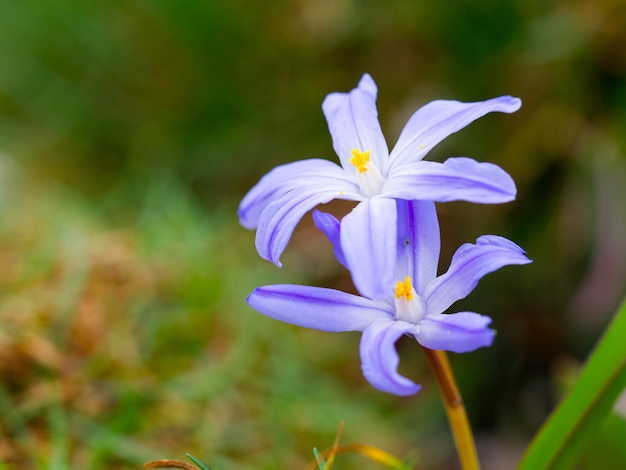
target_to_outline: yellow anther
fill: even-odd
[[[403,282],[398,280],[395,290],[395,298],[399,299],[404,296],[408,302],[413,299],[413,288],[410,276],[406,276]]]
[[[425,145],[424,144],[420,144],[419,147],[420,149],[424,149],[425,147]]]
[[[365,172],[368,171],[367,164],[370,160],[370,149],[362,152],[356,148],[351,151],[353,156],[350,160],[350,164],[351,162],[361,174]]]

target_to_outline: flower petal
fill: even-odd
[[[341,265],[347,268],[348,266],[341,246],[340,237],[340,221],[331,214],[317,210],[313,210],[313,215],[314,223],[317,228],[325,234],[331,243],[334,249],[334,253],[336,258]]]
[[[521,105],[521,99],[509,96],[503,96],[480,102],[467,103],[449,100],[439,100],[431,102],[419,109],[408,121],[391,153],[388,164],[389,170],[403,165],[421,160],[433,147],[451,134],[460,130],[475,120],[491,112],[498,112],[511,113],[517,111]]]
[[[412,278],[414,288],[421,297],[426,287],[437,276],[441,240],[438,220],[434,202],[428,201],[415,201],[397,200],[399,245],[398,252],[398,260],[396,268],[396,279],[402,279],[408,274]]]
[[[355,286],[361,295],[373,299],[381,300],[392,295],[395,280],[394,271],[397,248],[397,231],[396,204],[394,200],[378,197],[359,202],[356,208],[342,219],[340,236],[342,249]]]
[[[257,227],[261,213],[270,203],[281,197],[287,192],[316,182],[321,183],[326,180],[332,183],[345,185],[347,191],[359,192],[359,188],[354,178],[350,178],[342,168],[331,161],[319,159],[309,159],[278,166],[262,177],[258,183],[245,195],[239,207],[238,213],[241,223],[245,228],[252,229]]]
[[[355,170],[350,161],[352,150],[356,148],[362,151],[371,150],[370,158],[379,170],[383,169],[388,157],[388,149],[378,119],[376,104],[377,87],[370,75],[364,74],[357,87],[348,93],[332,93],[327,96],[322,104],[322,108],[327,121],[333,142],[333,147],[346,171],[351,175]]]
[[[375,388],[385,392],[401,396],[411,395],[417,393],[421,387],[409,379],[398,374],[397,369],[399,362],[399,358],[395,348],[395,342],[405,333],[415,333],[416,326],[406,322],[396,321],[378,320],[364,330],[360,345],[360,353],[362,364],[362,370],[365,377]]]
[[[487,327],[492,322],[489,317],[470,312],[459,312],[461,313],[428,315],[419,323],[416,338],[421,345],[430,349],[449,351],[460,353],[469,352],[482,347],[491,346],[495,336],[495,331]]]
[[[383,187],[382,194],[386,197],[410,200],[427,200],[440,202],[459,201],[457,200],[488,204],[508,202],[514,200],[516,195],[516,187],[511,177],[502,169],[498,166],[490,163],[481,163],[469,158],[458,157],[448,159],[443,163],[424,161],[419,162],[399,168],[388,178]]]
[[[487,235],[478,238],[475,244],[464,244],[457,250],[452,259],[448,271],[433,281],[427,288],[424,295],[427,314],[434,313],[442,313],[455,302],[467,296],[476,286],[481,278],[485,275],[507,265],[523,265],[531,262],[520,247],[511,241],[502,237],[491,235]]]
[[[290,191],[268,205],[261,214],[258,225],[255,239],[257,251],[261,257],[270,261],[278,266],[282,266],[279,259],[289,241],[295,227],[305,213],[319,204],[326,203],[334,199],[349,199],[361,197],[357,194],[345,193],[340,185],[333,186],[329,184],[313,184]]]
[[[256,288],[247,299],[248,304],[257,311],[269,317],[298,326],[331,332],[362,331],[376,320],[392,318],[393,314],[387,305],[354,295],[331,289],[297,285],[274,285]]]

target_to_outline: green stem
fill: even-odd
[[[430,349],[422,347],[423,350],[436,377],[443,400],[448,419],[456,446],[462,470],[480,470],[480,466],[470,425],[468,420],[463,401],[459,391],[451,369],[445,352]]]

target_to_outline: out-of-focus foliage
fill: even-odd
[[[334,340],[311,335],[273,322],[250,311],[243,300],[261,282],[305,282],[317,262],[317,273],[328,271],[333,253],[320,258],[304,236],[291,260],[297,267],[281,271],[266,263],[257,263],[253,244],[229,211],[203,208],[186,189],[167,176],[151,178],[134,210],[135,220],[118,225],[102,214],[99,205],[62,186],[24,175],[14,167],[4,166],[6,195],[0,203],[0,257],[3,261],[0,344],[0,459],[22,468],[139,468],[144,461],[180,457],[189,451],[213,467],[249,469],[304,468],[315,444],[329,445],[342,418],[353,427],[346,439],[369,440],[401,456],[441,417],[435,384],[419,399],[424,413],[405,413],[419,404],[380,395],[362,379],[358,364],[358,335],[343,335]],[[446,455],[445,434],[424,438],[436,451],[430,458],[439,459]],[[424,365],[415,356],[407,361],[427,378]],[[109,207],[127,199],[120,194],[110,194]]]
[[[339,420],[345,420],[344,442],[364,442],[401,455],[415,448],[422,468],[448,468],[452,445],[427,367],[411,340],[399,343],[406,373],[426,385],[419,396],[408,401],[378,393],[366,385],[358,367],[358,335],[327,335],[277,324],[247,309],[243,299],[256,284],[307,282],[350,290],[349,277],[335,265],[330,248],[308,222],[298,229],[280,270],[255,257],[252,234],[238,227],[235,214],[238,200],[261,175],[277,164],[314,156],[335,159],[319,105],[328,92],[352,89],[364,71],[378,81],[381,124],[392,141],[415,108],[437,97],[473,101],[508,93],[523,98],[523,108],[514,115],[489,115],[435,148],[429,158],[465,155],[501,165],[518,182],[518,201],[504,206],[440,205],[445,264],[457,246],[487,232],[508,236],[528,250],[533,265],[505,270],[484,279],[476,291],[458,307],[491,315],[499,334],[494,348],[452,358],[486,468],[509,468],[558,397],[553,377],[563,357],[585,358],[624,292],[626,281],[626,3],[621,0],[441,2],[317,0],[260,2],[200,0],[33,1],[0,3],[0,293],[0,459],[28,468],[135,468],[143,461],[192,453],[213,468],[300,468],[310,459],[312,448],[330,446]],[[350,456],[339,463],[350,469]]]

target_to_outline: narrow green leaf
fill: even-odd
[[[327,465],[325,460],[324,458],[317,448],[314,447],[313,450],[314,455],[318,464],[318,466],[319,470],[325,470]]]
[[[517,470],[563,470],[572,468],[577,462],[587,442],[605,421],[619,395],[626,386],[626,302],[624,302],[604,335],[588,359],[572,389],[540,430],[527,450]]]
[[[626,419],[621,415],[615,412],[611,412],[603,425],[595,435],[590,439],[583,452],[580,459],[581,468],[586,470],[601,469],[609,469],[613,468],[626,469]]]
[[[202,462],[197,458],[191,454],[189,453],[185,453],[186,457],[190,460],[202,470],[210,470],[210,469],[207,465]]]

